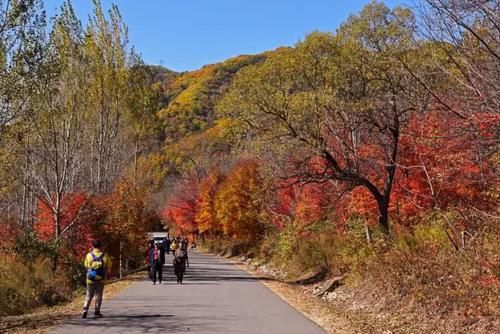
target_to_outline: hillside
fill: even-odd
[[[164,101],[164,106],[159,112],[159,116],[165,127],[165,134],[169,141],[180,139],[182,137],[206,128],[214,122],[214,107],[222,95],[227,89],[235,75],[243,68],[249,66],[261,63],[267,58],[270,52],[266,52],[258,55],[243,55],[229,59],[220,63],[207,65],[198,70],[165,76],[163,81]]]

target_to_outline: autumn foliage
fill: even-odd
[[[217,217],[216,198],[216,194],[218,193],[218,189],[222,181],[223,176],[215,172],[211,172],[201,183],[199,189],[199,195],[196,215],[195,220],[198,225],[198,229],[201,234],[206,233],[212,235],[221,235],[223,230],[219,220]]]
[[[377,215],[377,203],[365,188],[357,187],[350,190],[341,184],[333,182],[301,182],[297,179],[266,180],[259,173],[259,163],[251,160],[242,160],[225,170],[215,167],[200,179],[192,175],[189,180],[180,184],[172,197],[164,206],[163,217],[175,225],[181,233],[198,233],[208,236],[226,236],[238,239],[259,239],[262,235],[263,222],[267,221],[279,229],[291,222],[308,225],[323,220],[334,220],[340,226],[353,216],[362,217],[371,225],[376,225]],[[395,222],[405,225],[416,224],[434,210],[458,210],[472,206],[480,210],[490,210],[495,208],[495,197],[491,192],[492,182],[495,178],[495,156],[490,149],[495,143],[495,128],[499,120],[497,115],[478,113],[467,119],[461,119],[436,111],[421,114],[413,113],[405,125],[401,141],[401,153],[391,198],[390,215]],[[373,148],[367,145],[360,150],[369,157]],[[372,177],[374,183],[381,182],[375,173]],[[449,127],[451,121],[457,127]],[[262,201],[263,197],[268,201],[267,205]],[[317,161],[314,168],[320,168]]]
[[[403,140],[400,161],[402,166],[399,170],[393,206],[393,212],[404,220],[420,215],[433,208],[446,210],[450,208],[464,208],[472,206],[482,210],[494,209],[495,204],[492,197],[487,194],[492,186],[498,185],[498,180],[495,174],[494,150],[491,149],[495,144],[495,130],[500,120],[499,116],[486,113],[477,113],[472,115],[467,119],[461,119],[437,112],[432,112],[422,115],[416,115],[409,121],[407,133],[403,136]]]
[[[228,172],[223,174],[221,171],[211,172],[197,184],[195,178],[183,183],[165,205],[162,216],[177,228],[179,233],[194,235],[200,234],[211,237],[224,235],[233,238],[248,240],[260,239],[264,230],[264,222],[261,216],[263,209],[263,180],[258,171],[258,165],[255,161],[245,160],[233,165]]]
[[[244,161],[234,167],[228,174],[226,178],[220,187],[215,200],[216,217],[220,223],[225,234],[231,237],[247,240],[261,239],[263,230],[263,223],[261,215],[263,208],[262,180],[259,174],[257,162],[251,161]]]
[[[83,257],[88,251],[90,243],[95,237],[96,223],[99,219],[100,210],[94,203],[96,201],[90,201],[88,195],[80,192],[79,194],[69,195],[62,199],[62,207],[60,220],[61,224],[61,230],[69,229],[64,248],[73,255],[79,258]],[[36,230],[41,240],[50,241],[56,239],[56,227],[54,214],[50,207],[44,201],[39,201],[38,214],[38,220],[36,226]]]
[[[182,74],[144,63],[126,47],[126,31],[116,6],[111,9],[109,23],[98,1],[89,28],[81,30],[69,2],[65,2],[47,45],[51,57],[23,55],[7,61],[23,60],[22,65],[6,66],[5,72],[23,69],[9,80],[0,80],[0,91],[19,94],[6,104],[19,109],[16,118],[0,120],[0,251],[9,254],[9,267],[29,242],[47,251],[39,266],[59,270],[81,270],[81,260],[95,237],[103,240],[107,252],[113,259],[115,275],[142,265],[146,239],[153,226],[164,226],[172,236],[181,235],[218,245],[244,245],[233,254],[260,255],[294,274],[312,270],[335,275],[359,275],[353,280],[374,285],[373,294],[385,293],[375,304],[391,296],[412,305],[426,304],[430,310],[493,316],[500,279],[499,188],[499,54],[498,15],[492,1],[466,0],[421,0],[422,16],[407,7],[392,7],[375,0],[341,24],[336,32],[313,32],[294,45],[255,55],[237,57]],[[41,62],[33,73],[24,73],[26,57]],[[10,82],[29,83],[30,87],[9,88]],[[42,25],[27,34],[51,30]],[[25,52],[42,50],[37,42]],[[38,36],[26,38],[33,43]]]
[[[173,197],[165,204],[161,215],[164,221],[165,221],[176,227],[178,233],[185,235],[190,235],[197,232],[197,227],[195,219],[197,203],[197,184],[194,177],[191,177],[183,182],[179,183]]]

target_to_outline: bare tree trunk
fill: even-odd
[[[372,241],[371,232],[369,227],[368,222],[366,219],[364,225],[366,239],[368,244],[370,244]]]
[[[25,172],[23,188],[22,205],[21,221],[21,225],[22,225],[24,229],[26,226],[26,217],[28,208],[27,207],[28,205],[27,200],[28,194],[28,184],[27,186],[28,179],[27,172]]]
[[[136,137],[135,145],[134,160],[134,184],[135,188],[137,186],[138,168],[138,161],[139,145],[139,141]]]
[[[94,178],[94,173],[95,175],[94,168],[95,170],[94,164],[94,160],[95,152],[94,154],[95,142],[95,136],[96,135],[92,134],[91,144],[90,149],[91,149],[90,156],[90,179],[91,187],[94,188],[95,188],[95,184],[96,182]]]
[[[55,252],[51,257],[51,268],[52,272],[55,272],[57,269],[58,257],[59,257],[57,252]]]
[[[379,226],[380,226],[383,233],[386,237],[390,235],[389,228],[389,221],[388,210],[388,206],[385,202],[381,204],[379,204]]]
[[[29,187],[29,171],[28,173],[29,165],[29,144],[28,142],[25,152],[26,155],[25,160],[25,165],[24,176],[23,187],[22,206],[22,210],[21,223],[24,229],[26,226],[26,220],[28,208],[28,199],[29,193],[28,195]]]

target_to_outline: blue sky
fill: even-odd
[[[177,71],[196,70],[206,64],[215,63],[239,54],[253,54],[287,45],[292,45],[312,30],[334,31],[350,14],[358,12],[370,0],[113,0],[102,0],[103,6],[108,9],[111,3],[117,4],[129,29],[129,39],[148,64],[159,64]],[[85,22],[92,9],[92,0],[73,0],[73,4],[78,16]],[[60,5],[63,0],[44,0],[45,7],[51,16]],[[409,1],[401,0],[385,0],[386,4],[391,7]]]

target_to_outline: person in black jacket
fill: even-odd
[[[187,248],[183,247],[178,247],[174,252],[174,257],[173,261],[174,273],[176,274],[177,278],[177,283],[178,283],[182,284],[183,282],[184,275],[186,270],[186,266],[189,266],[189,261],[188,257]]]
[[[165,261],[166,243],[165,238],[159,245],[160,251],[161,266],[163,267],[164,263],[165,265]]]
[[[156,283],[157,277],[158,275],[158,280],[161,285],[162,281],[162,274],[163,264],[161,259],[162,255],[161,246],[157,243],[155,243],[153,248],[150,250],[149,259],[152,275],[153,285],[157,284]]]
[[[149,278],[152,280],[152,273],[151,262],[150,257],[151,251],[154,247],[154,241],[155,240],[151,239],[148,244],[148,247],[145,253],[145,261],[147,265],[147,269]]]
[[[167,236],[164,241],[164,248],[166,253],[169,254],[170,250],[171,242],[170,238]]]

